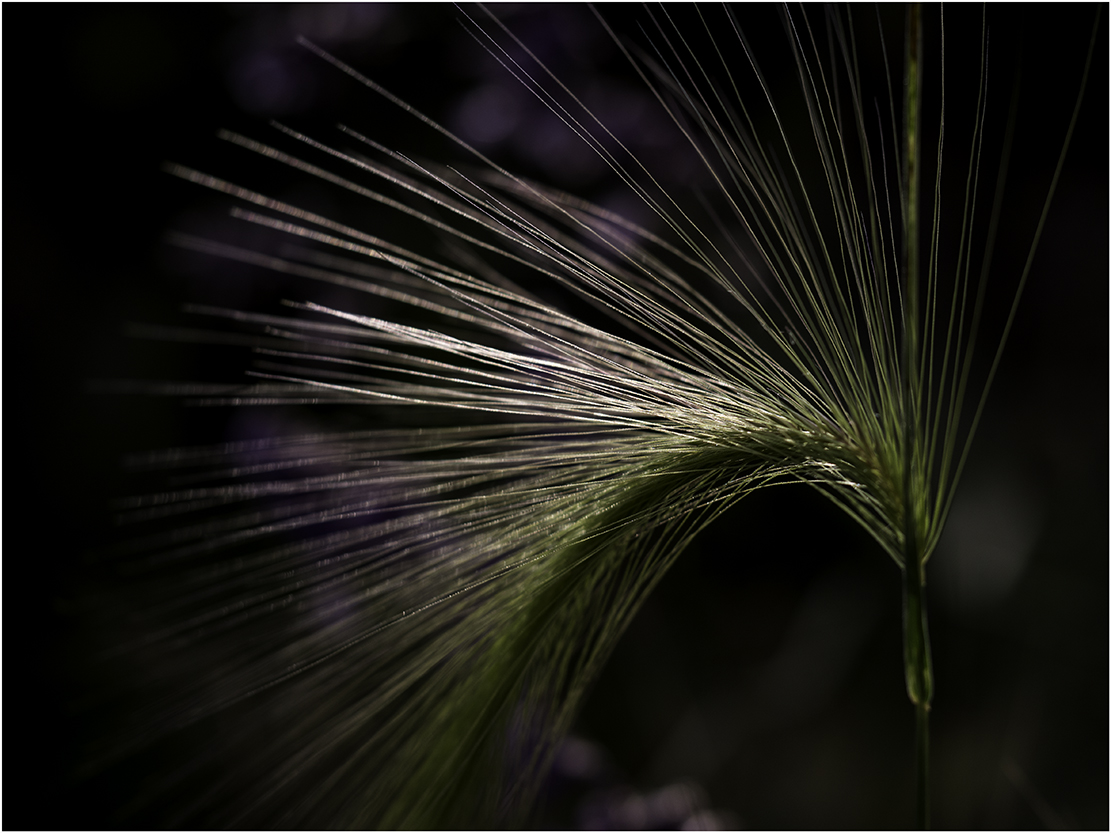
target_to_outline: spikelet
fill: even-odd
[[[290,242],[275,252],[178,233],[175,245],[297,277],[366,295],[366,310],[297,300],[285,316],[205,307],[194,310],[250,332],[259,357],[252,384],[183,386],[177,391],[211,404],[406,405],[412,423],[401,429],[309,434],[154,455],[149,464],[174,470],[178,488],[129,500],[123,518],[152,529],[118,556],[123,580],[98,592],[96,636],[104,701],[117,710],[85,771],[129,767],[142,774],[130,812],[172,826],[435,828],[519,824],[588,684],[651,588],[700,529],[753,489],[790,482],[810,484],[853,515],[899,566],[917,572],[938,543],[969,432],[962,422],[979,311],[971,232],[962,237],[955,277],[942,275],[937,218],[913,220],[907,153],[894,102],[877,119],[856,69],[854,30],[847,15],[782,13],[784,46],[795,58],[795,128],[757,68],[749,41],[730,10],[699,11],[698,55],[665,11],[651,12],[661,52],[654,60],[621,48],[697,156],[712,193],[703,206],[681,206],[605,127],[498,22],[467,23],[504,66],[602,157],[663,228],[655,233],[566,194],[514,176],[474,151],[481,168],[468,172],[415,161],[347,127],[328,142],[277,124],[269,141],[224,131],[226,141],[434,231],[438,248],[413,252],[363,228],[179,164],[167,172],[228,197],[234,220],[284,234]],[[903,274],[916,224],[932,227],[918,284]],[[303,45],[383,96],[390,94],[307,41]],[[974,151],[959,174],[960,188],[984,178]],[[983,141],[981,100],[968,143]],[[963,227],[983,221],[970,197]]]

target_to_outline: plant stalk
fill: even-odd
[[[902,350],[903,488],[904,659],[907,690],[916,712],[916,821],[921,830],[929,827],[929,755],[928,718],[932,693],[932,677],[924,592],[924,566],[926,554],[919,524],[921,477],[916,477],[918,464],[918,411],[921,393],[918,295],[919,291],[919,202],[921,143],[921,81],[922,35],[921,6],[913,3],[907,11],[904,125],[904,177],[906,204],[904,246],[904,313]]]
[[[916,824],[921,829],[929,829],[929,751],[928,720],[933,690],[933,685],[922,566],[920,557],[917,564],[909,563],[904,570],[904,656],[907,693],[916,710]]]
[[[916,787],[916,826],[922,830],[928,830],[930,826],[929,789],[929,768],[928,764],[929,756],[929,704],[917,704],[916,709],[916,750],[917,764]]]

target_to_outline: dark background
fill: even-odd
[[[450,160],[461,154],[368,91],[361,90],[291,42],[304,32],[431,116],[466,134],[506,166],[619,208],[629,207],[590,155],[536,127],[542,117],[464,31],[451,7],[5,6],[4,261],[5,389],[5,828],[80,828],[107,825],[119,796],[92,794],[70,776],[82,727],[73,710],[67,598],[88,576],[83,554],[113,539],[110,500],[135,490],[120,462],[130,453],[234,435],[236,415],[185,408],[172,399],[101,393],[105,379],[190,380],[239,375],[243,359],[125,336],[128,323],[176,323],[184,300],[253,305],[259,298],[164,244],[167,229],[207,227],[217,211],[210,199],[159,171],[167,159],[236,179],[238,159],[213,136],[223,126],[265,139],[269,117],[312,128],[342,118],[393,148]],[[1108,827],[1107,37],[1103,23],[1087,98],[1033,270],[945,539],[931,564],[930,611],[937,691],[933,715],[934,813],[937,827]],[[650,599],[599,681],[576,728],[580,758],[561,762],[545,823],[573,827],[605,788],[614,808],[679,782],[696,785],[720,822],[748,827],[899,827],[911,819],[913,715],[902,688],[899,573],[864,534],[809,491],[795,487],[750,497],[702,536]],[[990,8],[997,104],[1008,98],[1022,32],[1022,107],[1007,200],[1019,219],[1000,236],[992,324],[1000,324],[1072,107],[1096,6]],[[530,7],[498,10],[572,88],[598,86],[619,112],[631,82],[586,8]],[[676,188],[688,173],[664,130],[656,135],[633,120],[639,151]],[[642,9],[607,8],[612,25],[635,33]],[[966,22],[954,12],[949,48],[958,61]],[[975,86],[953,81],[949,93],[954,111]]]

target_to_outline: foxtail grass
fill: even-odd
[[[228,200],[232,221],[275,246],[175,232],[174,246],[305,281],[283,312],[193,306],[218,341],[250,345],[258,358],[244,383],[166,386],[203,404],[348,406],[405,410],[401,427],[316,432],[150,455],[145,465],[172,470],[178,486],[126,501],[122,518],[150,527],[119,554],[121,581],[98,590],[99,657],[115,675],[104,696],[120,713],[86,765],[90,773],[131,760],[157,763],[136,796],[136,811],[155,805],[168,825],[427,828],[523,824],[584,693],[646,596],[700,531],[753,490],[789,482],[811,486],[854,518],[903,574],[905,681],[917,718],[918,824],[928,825],[928,720],[933,690],[925,595],[926,565],[936,548],[1013,319],[1077,115],[1060,129],[1061,156],[1010,299],[1010,313],[978,374],[977,350],[1007,163],[985,170],[983,143],[1010,141],[988,131],[988,27],[982,27],[976,97],[961,135],[948,135],[944,12],[909,8],[901,50],[871,10],[779,10],[776,32],[751,32],[728,7],[685,10],[683,27],[670,8],[647,9],[649,51],[639,51],[595,15],[697,166],[696,193],[677,193],[496,16],[482,9],[460,11],[465,28],[603,162],[646,211],[644,224],[516,175],[308,39],[303,47],[396,108],[395,116],[453,141],[470,165],[421,162],[347,124],[325,138],[279,123],[250,136],[223,130],[229,153],[264,160],[418,230],[413,238],[377,232],[378,223],[353,215],[327,217],[254,186],[174,162],[165,171]],[[771,84],[761,70],[759,39],[773,38],[795,68],[787,83]],[[861,39],[878,40],[885,73],[862,77]],[[937,66],[922,57],[926,26],[943,44]],[[313,300],[314,287],[345,293],[349,306]],[[950,192],[964,208],[951,216]]]

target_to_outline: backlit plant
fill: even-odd
[[[166,171],[228,198],[234,220],[285,239],[274,247],[180,233],[171,242],[185,249],[309,280],[285,313],[195,307],[230,326],[210,337],[253,346],[258,356],[250,383],[178,387],[207,404],[407,407],[398,428],[318,432],[151,457],[180,471],[178,488],[129,500],[124,517],[162,524],[119,561],[126,578],[99,597],[104,667],[118,670],[119,727],[88,764],[172,758],[168,778],[153,777],[137,801],[165,805],[167,824],[420,828],[521,824],[584,692],[647,594],[697,533],[752,490],[786,482],[811,485],[858,521],[903,572],[905,687],[917,714],[918,822],[928,823],[928,720],[933,684],[923,586],[1027,273],[1017,276],[1010,315],[977,376],[977,346],[1007,163],[983,167],[983,143],[1010,141],[985,129],[986,109],[1004,105],[987,90],[987,27],[982,27],[978,96],[962,135],[947,134],[945,63],[923,60],[924,17],[945,37],[938,10],[907,9],[901,49],[886,42],[875,10],[780,11],[776,32],[751,32],[728,7],[684,10],[682,27],[668,8],[647,10],[651,49],[637,50],[598,17],[694,160],[693,195],[668,186],[495,15],[462,10],[461,20],[496,60],[603,160],[645,210],[648,226],[514,174],[462,143],[472,167],[422,163],[346,124],[328,139],[276,123],[267,138],[222,132],[236,153],[256,154],[416,228],[413,238],[383,232],[360,215],[326,216],[228,178],[172,162]],[[420,129],[447,131],[307,39],[303,47],[392,102]],[[772,86],[760,70],[760,37],[792,57],[791,83]],[[858,38],[879,39],[885,74],[862,78]],[[313,299],[313,282],[355,300],[341,307]],[[1030,263],[1057,178],[1054,174],[1036,231],[1021,244]],[[1077,111],[1059,139],[1067,148]]]

